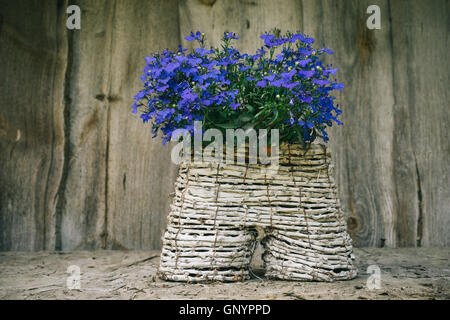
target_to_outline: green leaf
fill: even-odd
[[[268,125],[269,126],[273,125],[278,119],[279,118],[279,114],[278,110],[275,110],[275,115],[273,119],[271,119],[273,120],[269,122]]]
[[[228,129],[236,128],[238,127],[236,123],[233,121],[231,121],[227,123],[217,124],[215,125],[221,128]]]
[[[303,141],[303,135],[299,127],[297,126],[295,126],[294,129],[297,134],[298,138],[298,141]]]
[[[315,129],[314,128],[311,136],[311,142],[312,142],[316,139],[317,135],[317,133]]]
[[[262,110],[258,112],[255,116],[255,118],[258,118],[265,113],[265,111],[267,110],[263,109]]]
[[[248,104],[243,105],[246,107],[249,112],[253,113],[254,111],[254,107]]]
[[[253,119],[253,115],[249,113],[244,113],[240,115],[239,118],[238,118],[241,123],[246,123],[252,120]]]

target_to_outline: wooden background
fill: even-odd
[[[261,45],[260,34],[276,26],[284,30],[300,30],[315,37],[317,46],[324,43],[336,53],[328,60],[341,69],[337,76],[347,87],[337,98],[343,107],[343,126],[332,130],[332,149],[343,208],[348,217],[348,228],[357,246],[450,246],[450,116],[448,99],[449,51],[449,2],[445,0],[336,1],[322,0],[91,0],[69,1],[81,7],[81,30],[67,30],[66,25],[68,0],[0,0],[0,188],[0,250],[145,249],[159,248],[176,170],[170,161],[170,149],[162,147],[159,139],[152,140],[149,126],[144,126],[131,111],[132,98],[140,87],[139,76],[144,65],[144,57],[155,51],[187,44],[183,37],[193,30],[206,32],[211,44],[216,43],[225,30],[240,34],[239,48],[252,51]],[[366,9],[372,3],[381,7],[382,30],[368,30]]]

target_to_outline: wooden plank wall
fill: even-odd
[[[7,80],[0,90],[0,143],[2,151],[0,155],[0,250],[63,250],[109,248],[150,249],[159,247],[169,203],[168,194],[172,191],[177,169],[170,162],[170,149],[162,147],[160,140],[152,140],[150,132],[131,111],[132,99],[141,86],[139,78],[145,57],[150,52],[169,47],[173,49],[179,44],[178,3],[172,0],[159,1],[135,0],[70,1],[82,9],[82,30],[70,31],[65,28],[67,1],[6,1],[1,1],[0,58],[0,74]]]
[[[143,66],[143,58],[151,52],[168,47],[174,49],[179,44],[190,45],[182,38],[193,29],[206,32],[211,44],[216,44],[225,30],[240,34],[239,49],[253,51],[262,44],[257,35],[276,26],[284,30],[300,30],[315,37],[317,45],[324,43],[336,53],[327,61],[340,68],[338,78],[348,86],[337,98],[344,110],[342,127],[332,129],[332,149],[342,205],[348,217],[349,231],[357,246],[450,246],[450,160],[448,94],[448,26],[449,4],[446,0],[423,1],[392,0],[388,1],[266,0],[87,0],[69,1],[82,9],[82,29],[75,32],[65,29],[67,1],[0,0],[0,71],[3,79],[0,92],[0,250],[147,249],[159,248],[169,202],[167,196],[172,190],[177,168],[170,163],[170,150],[151,138],[151,133],[130,110],[131,99],[140,87],[139,75]],[[381,7],[382,30],[368,30],[366,9],[372,3]]]

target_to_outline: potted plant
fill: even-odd
[[[265,44],[254,54],[241,53],[231,43],[240,38],[233,33],[225,33],[220,48],[205,48],[205,34],[198,31],[185,38],[200,45],[191,52],[180,47],[176,52],[166,50],[146,58],[146,64],[141,79],[145,87],[135,97],[133,112],[140,110],[143,122],[151,122],[154,137],[160,132],[164,143],[173,140],[183,139],[183,152],[172,153],[173,159],[181,155],[180,168],[163,243],[159,274],[163,279],[183,281],[204,281],[209,280],[232,281],[247,279],[258,230],[263,230],[264,259],[267,276],[282,279],[328,281],[353,278],[356,274],[353,262],[352,246],[340,208],[333,176],[330,155],[324,144],[312,143],[319,139],[325,143],[328,139],[326,129],[334,123],[341,124],[337,118],[341,111],[334,103],[333,90],[341,90],[344,86],[333,78],[337,69],[322,63],[321,56],[333,52],[326,48],[316,49],[312,47],[314,39],[299,32],[282,34],[276,29],[261,36]],[[276,162],[257,163],[264,156]],[[269,141],[251,139],[255,136],[270,137]],[[228,152],[225,160],[223,144]],[[192,161],[192,154],[199,156]],[[238,158],[242,150],[245,156]],[[259,146],[253,147],[256,140]]]

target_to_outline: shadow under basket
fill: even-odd
[[[346,223],[341,211],[333,175],[330,154],[323,145],[312,144],[306,151],[300,145],[282,144],[279,151],[279,166],[275,168],[268,165],[254,164],[181,163],[175,187],[175,193],[168,218],[168,225],[164,237],[158,276],[164,280],[195,282],[210,281],[242,281],[250,278],[250,265],[257,239],[257,230],[264,230],[265,237],[261,240],[264,250],[263,258],[266,278],[306,281],[327,281],[353,279],[357,273],[353,265],[352,241],[346,230]]]

